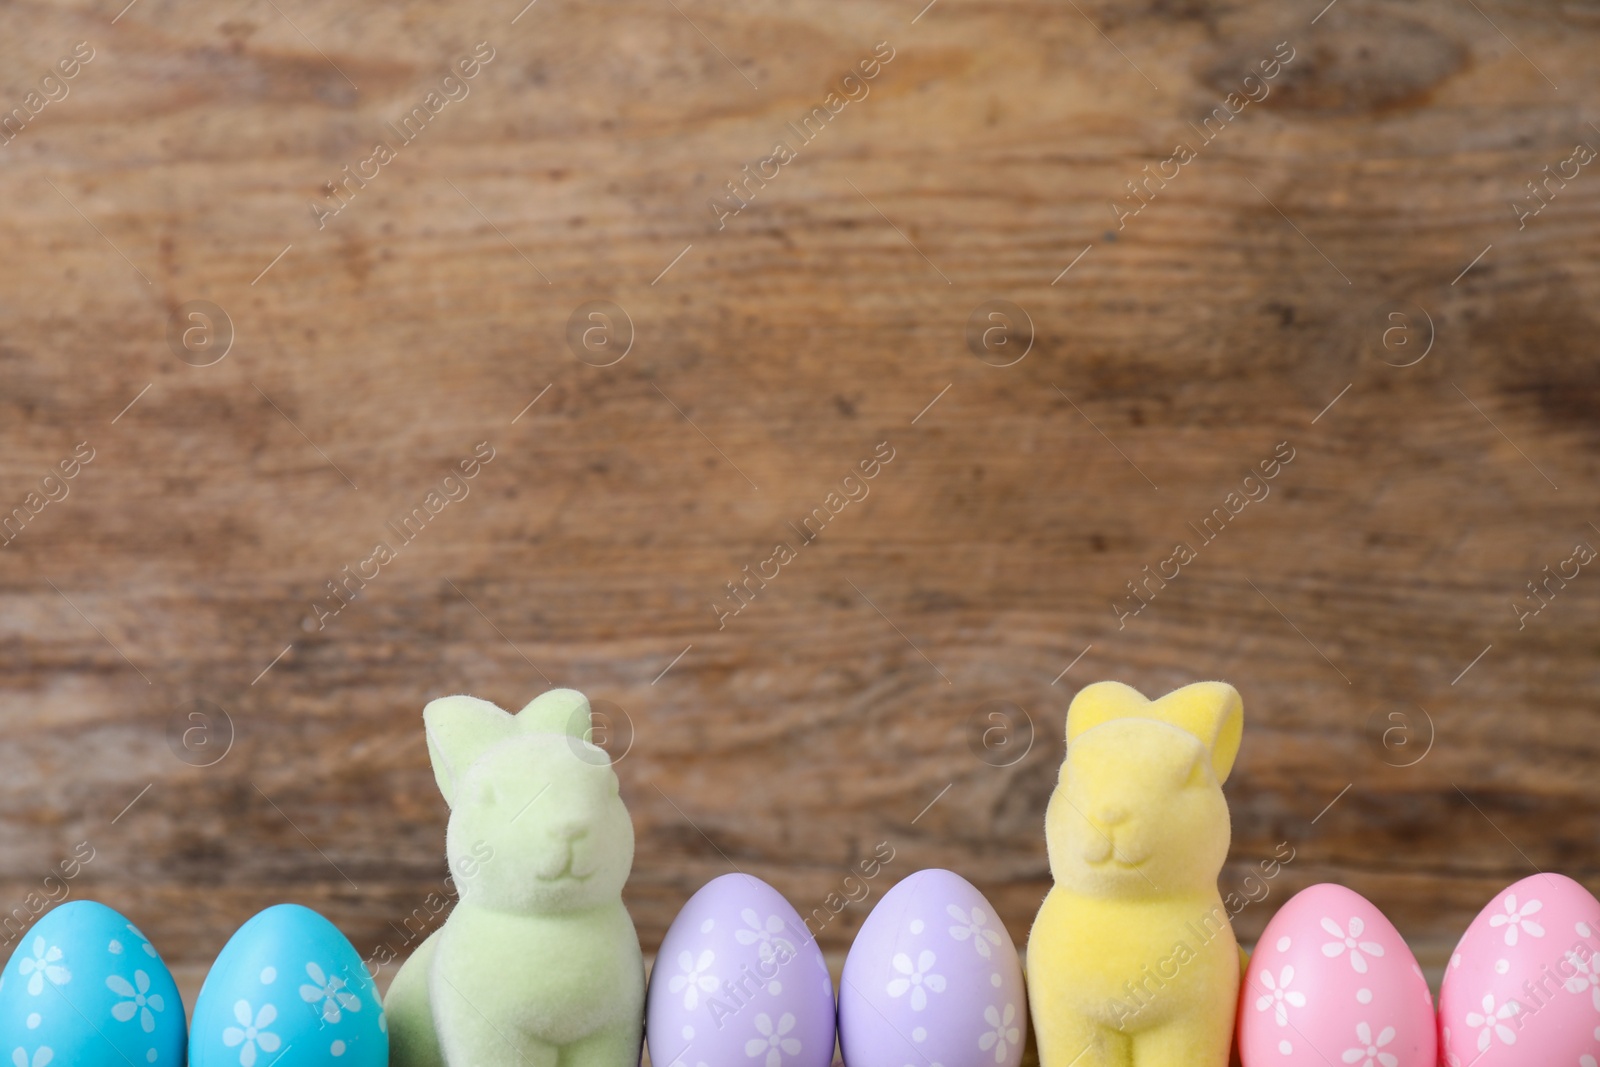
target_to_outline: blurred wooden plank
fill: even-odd
[[[460,690],[516,706],[553,680],[626,709],[636,741],[618,767],[639,835],[629,904],[650,947],[694,888],[738,863],[810,913],[879,840],[897,849],[873,896],[916,868],[950,866],[989,893],[1019,944],[1048,883],[1041,829],[1069,698],[1085,680],[1116,676],[1152,693],[1212,675],[1240,686],[1251,725],[1230,790],[1236,844],[1225,884],[1285,840],[1298,858],[1238,926],[1248,940],[1294,889],[1334,878],[1372,897],[1434,968],[1479,906],[1536,865],[1600,886],[1593,782],[1594,592],[1583,575],[1520,631],[1510,603],[1592,529],[1599,378],[1592,358],[1600,184],[1584,171],[1520,231],[1509,202],[1584,139],[1599,18],[1582,5],[1486,7],[1519,54],[1468,5],[1399,13],[1371,4],[1193,6],[935,5],[805,3],[771,11],[634,2],[514,6],[285,8],[316,49],[275,11],[144,0],[127,12],[15,5],[0,11],[0,101],[16,101],[79,39],[97,56],[6,148],[0,176],[0,506],[14,506],[81,440],[96,457],[0,554],[0,899],[18,907],[80,840],[96,849],[71,891],[123,908],[191,976],[256,909],[290,898],[320,908],[370,954],[441,884],[444,818],[419,733],[422,704]],[[311,604],[480,440],[496,458],[359,597],[319,632]],[[495,60],[320,231],[306,204],[482,40]],[[1120,231],[1109,205],[1283,41],[1297,52],[1278,80]],[[722,229],[706,205],[883,40],[893,62]],[[1122,630],[1110,606],[1283,440],[1297,458]],[[896,458],[722,631],[713,605],[882,441]],[[1037,332],[1027,358],[1004,370],[977,361],[963,339],[973,308],[997,297],[1025,306]],[[636,333],[628,358],[605,370],[577,362],[564,340],[573,309],[594,298],[623,305]],[[172,310],[200,298],[225,308],[238,336],[226,360],[193,368],[167,350]],[[1028,710],[1033,744],[1014,766],[990,766],[968,748],[974,715],[996,698]],[[236,734],[224,760],[193,768],[168,746],[193,699],[226,709]],[[1438,332],[1427,359],[1382,344],[1395,309]],[[848,907],[820,938],[837,955],[871,902]],[[1409,715],[1408,747],[1382,747],[1391,712]]]

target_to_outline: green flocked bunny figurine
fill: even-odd
[[[460,900],[446,920],[399,969],[384,1003],[390,1027],[391,1065],[410,1067],[637,1067],[640,1057],[645,970],[637,934],[620,896],[632,864],[635,834],[607,753],[588,742],[589,701],[571,689],[544,692],[515,715],[476,697],[452,696],[434,700],[423,710],[428,747],[438,785],[450,810],[445,848]]]

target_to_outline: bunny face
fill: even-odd
[[[431,702],[424,711],[429,749],[439,787],[451,809],[445,848],[462,900],[508,912],[531,914],[571,911],[617,902],[631,867],[635,838],[608,754],[586,740],[590,722],[588,700],[573,690],[552,690],[535,699],[514,716],[476,697],[453,696]]]
[[[1231,685],[1198,682],[1153,702],[1119,683],[1097,683],[1079,692],[1068,712],[1068,754],[1046,813],[1047,849],[1054,882],[1084,895],[1132,899],[1169,897],[1198,892],[1213,893],[1231,838],[1229,815],[1221,784],[1231,770],[1242,732],[1242,705]]]
[[[1128,719],[1108,722],[1085,733],[1073,743],[1046,815],[1050,866],[1055,882],[1094,896],[1143,897],[1168,896],[1192,890],[1213,890],[1230,844],[1228,808],[1203,744],[1184,730],[1156,721]]]
[[[547,913],[577,909],[618,900],[631,868],[634,843],[632,823],[619,794],[619,783],[604,750],[569,736],[534,735],[503,741],[471,764],[458,790],[448,825],[446,848],[462,899],[502,910],[523,913]],[[488,843],[490,859],[471,862],[478,842]]]

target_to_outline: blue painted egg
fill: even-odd
[[[190,1034],[189,1061],[192,1067],[386,1067],[389,1058],[387,1025],[376,987],[355,949],[333,924],[312,910],[296,904],[280,904],[260,912],[236,931],[214,962],[197,997]]]
[[[183,1067],[185,1039],[184,1007],[170,971],[144,935],[119,912],[93,901],[71,901],[48,912],[22,936],[0,979],[0,1061],[24,1067],[119,1064]]]

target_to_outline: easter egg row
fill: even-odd
[[[186,1027],[184,1007],[170,971],[146,936],[119,912],[93,901],[71,901],[50,911],[24,935],[0,977],[0,1061],[15,1067],[112,1067],[125,1064],[146,1067],[254,1067],[258,1063],[292,1067],[385,1067],[388,1062],[387,1026],[377,990],[355,949],[329,921],[306,907],[283,903],[260,912],[236,931],[213,963],[196,1001],[192,1026]]]
[[[837,998],[821,951],[795,909],[772,886],[750,875],[728,874],[705,884],[682,908],[663,940],[648,987],[646,1041],[658,1067],[830,1067],[836,1041],[849,1067],[901,1067],[909,1062],[964,1067],[1018,1067],[1027,1031],[1027,1004],[1018,952],[984,896],[949,870],[915,872],[888,891],[866,917],[848,953]],[[1600,1059],[1600,902],[1570,877],[1542,872],[1505,888],[1474,918],[1445,970],[1437,1011],[1420,967],[1393,924],[1367,899],[1341,885],[1315,885],[1292,897],[1267,924],[1244,976],[1238,1014],[1238,1048],[1243,1067],[1319,1067],[1332,1062],[1367,1067],[1520,1067],[1532,1063],[1593,1067]],[[25,936],[0,975],[0,1061],[19,1067],[90,1064],[220,1067],[385,1067],[389,1058],[388,1028],[375,986],[355,949],[329,921],[305,907],[284,903],[257,914],[231,937],[206,976],[188,1028],[174,978],[149,940],[121,914],[98,903],[76,900],[48,912]],[[1126,992],[1155,1001],[1176,975],[1155,967]]]
[[[1239,1004],[1238,1041],[1243,1067],[1325,1067],[1330,1063],[1370,1067],[1524,1067],[1531,1064],[1595,1067],[1600,1049],[1600,902],[1575,881],[1560,874],[1540,873],[1507,887],[1481,911],[1462,936],[1444,972],[1437,1011],[1420,967],[1392,923],[1364,897],[1338,884],[1314,885],[1291,898],[1269,922],[1248,965]]]

